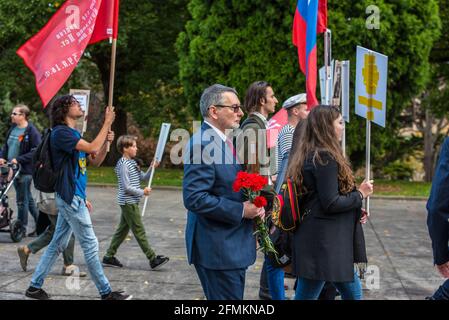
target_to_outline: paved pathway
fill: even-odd
[[[425,201],[405,201],[372,199],[372,216],[365,228],[365,233],[371,273],[364,284],[364,294],[366,299],[422,299],[433,292],[443,281],[432,266],[431,244],[427,233],[426,222]],[[203,299],[202,290],[194,268],[188,265],[185,252],[184,235],[186,212],[183,206],[181,190],[156,190],[152,193],[150,203],[144,221],[150,242],[157,253],[170,256],[170,262],[158,271],[150,271],[148,263],[133,237],[126,241],[119,250],[117,256],[125,266],[123,269],[105,268],[108,277],[114,289],[122,289],[133,294],[136,299],[165,299],[188,300]],[[12,243],[9,234],[0,233],[0,299],[24,299],[23,293],[29,284],[32,273],[42,252],[31,256],[29,260],[29,271],[23,272],[20,267],[17,254],[18,244]],[[88,193],[94,206],[93,221],[100,246],[100,256],[105,253],[115,227],[119,219],[119,209],[115,201],[115,188],[90,187]],[[53,271],[44,284],[44,288],[56,299],[97,299],[98,295],[95,287],[88,277],[78,280],[58,275],[62,268],[62,258],[59,258]],[[259,276],[263,258],[259,253],[256,263],[248,269],[245,293],[245,299],[258,299]],[[75,261],[83,270],[87,270],[78,243],[75,248]],[[293,295],[293,279],[285,279],[289,286],[288,297]],[[9,194],[14,208],[13,192]],[[30,241],[34,238],[25,238],[22,244]]]

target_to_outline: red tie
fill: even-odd
[[[226,140],[226,143],[232,151],[234,158],[236,157],[236,152],[232,142],[228,137]]]

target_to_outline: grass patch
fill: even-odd
[[[430,193],[431,183],[422,182],[400,181],[395,181],[375,179],[374,185],[375,187],[375,195],[401,196],[405,196],[428,197]],[[182,187],[183,169],[157,169],[153,178],[153,186],[175,186]],[[117,179],[113,167],[89,167],[88,169],[89,183],[117,184]],[[362,181],[358,180],[358,184]]]
[[[431,183],[427,182],[403,181],[378,180],[374,179],[374,187],[375,195],[405,196],[428,197],[430,193]]]
[[[177,169],[156,169],[153,178],[152,186],[182,186],[183,170]],[[89,183],[113,184],[117,185],[117,179],[116,175],[114,171],[114,167],[88,167],[88,179]]]

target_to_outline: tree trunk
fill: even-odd
[[[425,173],[424,180],[427,182],[431,182],[433,178],[434,172],[434,161],[435,155],[434,146],[437,135],[438,137],[438,131],[435,137],[432,133],[432,129],[434,121],[434,117],[429,110],[426,110],[425,115],[425,126],[423,131],[424,137],[424,169]]]

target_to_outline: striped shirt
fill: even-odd
[[[118,189],[117,200],[119,205],[131,204],[135,204],[139,203],[140,199],[144,194],[144,192],[140,185],[140,181],[149,179],[152,170],[148,170],[144,175],[141,171],[135,160],[122,157],[118,161],[116,165],[115,170],[118,180]]]
[[[277,161],[278,169],[279,171],[281,165],[283,156],[288,152],[290,151],[292,144],[293,136],[295,129],[296,128],[292,126],[289,124],[285,124],[287,125],[283,126],[279,133],[278,138],[277,144],[278,146],[278,154]]]

